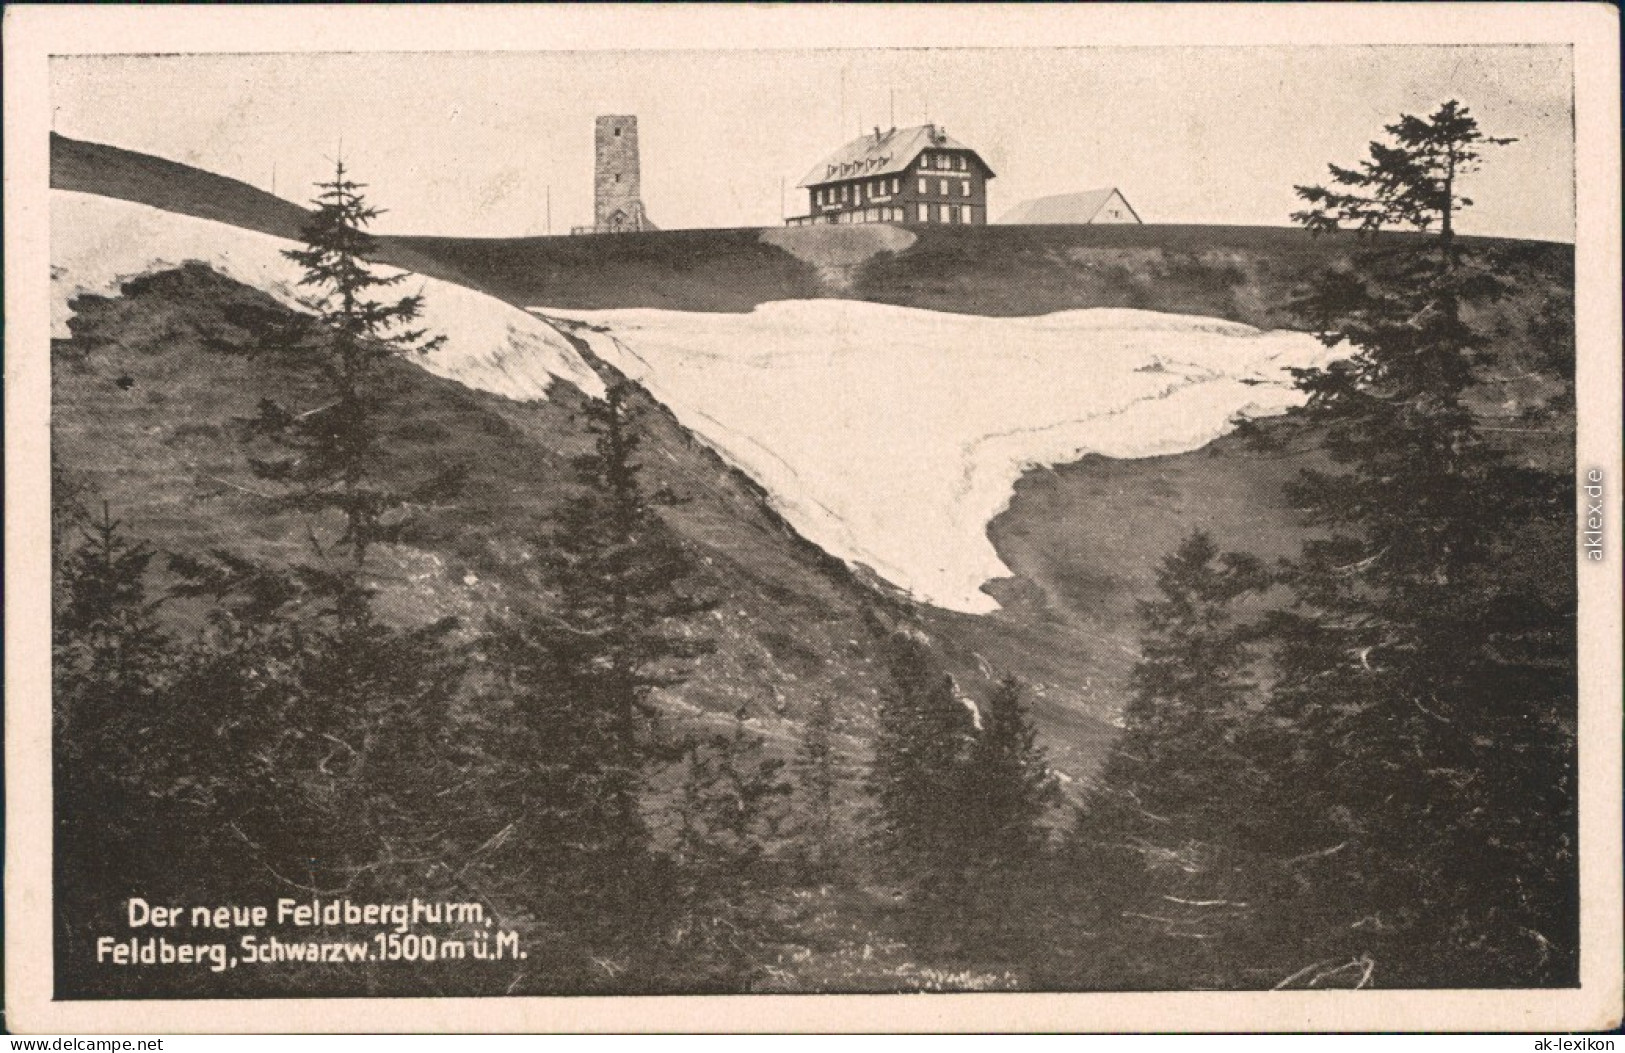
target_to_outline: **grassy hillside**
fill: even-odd
[[[1353,246],[1350,238],[1317,238],[1291,227],[1172,226],[994,226],[973,227],[904,226],[905,238],[875,237],[876,230],[860,227],[762,231],[752,228],[508,239],[393,236],[381,238],[380,260],[480,289],[520,306],[598,309],[645,307],[701,311],[745,311],[767,301],[832,296],[968,314],[1028,315],[1092,307],[1132,308],[1219,317],[1264,327],[1291,326],[1289,303],[1299,283],[1316,268],[1337,263]],[[297,237],[305,209],[246,184],[161,158],[52,135],[52,186],[125,199],[289,238]],[[1516,267],[1558,278],[1573,263],[1571,246],[1464,237],[1470,249],[1507,255]],[[788,251],[799,234],[821,243],[811,252]],[[840,265],[819,267],[822,255]]]
[[[173,161],[108,145],[71,139],[53,132],[50,137],[52,188],[96,194],[146,204],[187,215],[224,222],[274,236],[296,239],[310,214],[299,205],[238,181]]]
[[[194,265],[127,282],[120,297],[79,297],[72,338],[54,349],[55,461],[95,500],[106,500],[131,528],[170,552],[196,552],[229,540],[265,556],[306,558],[300,530],[271,514],[231,432],[232,420],[249,417],[262,396],[307,404],[296,377],[264,359],[247,357],[248,334],[233,321],[245,311],[284,312],[266,296]],[[884,602],[782,524],[755,487],[680,428],[664,408],[644,400],[639,408],[648,434],[645,457],[648,482],[687,498],[668,513],[671,524],[703,557],[707,587],[726,598],[705,628],[722,646],[675,705],[729,713],[742,706],[771,723],[792,717],[820,691],[862,705],[873,696],[869,641]],[[404,544],[389,549],[378,575],[389,608],[407,622],[448,614],[477,619],[525,588],[527,552],[569,493],[569,458],[588,449],[577,411],[584,396],[562,383],[548,402],[520,403],[473,391],[396,360],[388,370],[388,471],[402,479],[418,478],[439,464],[458,463],[469,473],[461,496],[446,506],[420,509]]]
[[[879,240],[863,227],[821,229],[824,253],[846,265],[819,267],[812,251],[803,260],[782,248],[787,231],[705,230],[626,235],[508,239],[400,237],[384,239],[392,249],[404,249],[438,267],[437,276],[463,281],[518,305],[584,309],[651,308],[704,311],[742,311],[772,300],[832,296],[949,312],[996,316],[1035,315],[1070,309],[1128,308],[1217,317],[1266,328],[1292,327],[1290,304],[1305,279],[1318,269],[1339,264],[1356,245],[1352,237],[1315,237],[1295,228],[1200,226],[906,227],[906,239]],[[1547,272],[1563,268],[1573,248],[1558,244],[1467,238],[1471,251],[1500,253],[1516,266]]]
[[[1027,472],[987,533],[1012,575],[988,586],[1003,608],[988,616],[929,609],[832,558],[794,532],[763,492],[641,389],[632,398],[641,421],[643,481],[681,498],[660,514],[701,565],[699,587],[719,602],[689,630],[715,644],[688,681],[657,696],[670,727],[716,729],[741,712],[780,759],[794,752],[818,703],[833,702],[840,808],[853,831],[868,799],[861,784],[884,674],[882,643],[895,628],[922,628],[966,695],[983,703],[1001,673],[1024,679],[1043,745],[1074,797],[1090,784],[1112,744],[1139,648],[1138,602],[1152,593],[1159,562],[1195,527],[1270,561],[1294,553],[1306,534],[1283,484],[1324,459],[1318,436],[1288,418],[1264,422],[1265,445],[1229,436],[1189,454],[1124,461],[1096,456]],[[1335,266],[1350,243],[1282,229],[1169,227],[819,230],[814,237],[744,230],[514,240],[385,238],[380,260],[460,283],[522,306],[746,311],[770,299],[841,296],[947,311],[1013,316],[1085,307],[1123,307],[1208,315],[1265,326],[1288,325],[1294,289],[1318,267]],[[70,339],[53,343],[52,455],[57,495],[110,510],[163,554],[196,554],[218,546],[277,563],[310,558],[301,521],[274,510],[234,433],[266,396],[297,408],[315,404],[309,381],[254,350],[253,334],[289,320],[279,302],[195,263],[125,281],[116,295],[76,297]],[[407,626],[453,614],[470,630],[535,588],[532,566],[571,491],[571,458],[588,450],[581,393],[561,382],[545,402],[518,402],[469,389],[393,358],[382,382],[383,482],[412,480],[453,462],[468,473],[460,496],[416,509],[408,532],[374,552],[368,569],[383,618]],[[1572,469],[1573,253],[1567,246],[1473,240],[1470,251],[1496,254],[1509,278],[1510,297],[1476,321],[1494,334],[1473,403],[1489,435],[1522,462]],[[775,991],[982,988],[1017,982],[978,946],[958,949],[952,962],[996,971],[955,980],[886,935],[899,908],[894,889],[857,879],[842,888],[798,891],[799,930],[771,971]],[[144,155],[53,137],[53,184],[294,238],[306,215],[300,207],[238,182]],[[1103,986],[1125,982],[1112,970],[1144,949],[1092,943],[1110,897],[1066,894],[1063,930],[1044,929],[1045,948],[1087,977],[1099,958]],[[1506,576],[1531,592],[1563,588],[1549,524],[1534,524],[1507,557]],[[342,993],[307,971],[292,970],[269,981],[272,991]],[[59,997],[85,980],[59,955]],[[163,608],[175,626],[198,614],[182,600]],[[161,993],[129,971],[131,993]],[[606,379],[615,371],[577,346]]]
[[[675,704],[726,710],[745,700],[764,713],[784,709],[788,737],[798,708],[822,690],[863,701],[874,698],[867,634],[896,619],[923,619],[973,694],[996,669],[1029,679],[1048,744],[1070,775],[1087,777],[1107,744],[1136,652],[1135,600],[1148,595],[1156,564],[1191,527],[1203,526],[1224,544],[1274,556],[1290,551],[1301,533],[1280,487],[1314,452],[1311,438],[1267,455],[1228,439],[1191,454],[1131,461],[1098,458],[1028,473],[989,535],[1014,576],[991,587],[1006,609],[984,618],[923,609],[869,587],[793,534],[751,481],[726,466],[657,405],[650,403],[650,462],[659,480],[694,498],[671,516],[730,591],[716,627],[730,642]],[[1126,307],[1215,316],[1265,326],[1289,324],[1293,290],[1317,267],[1335,264],[1350,243],[1281,227],[996,227],[910,228],[893,238],[860,228],[820,230],[812,241],[752,230],[672,231],[638,235],[505,239],[385,238],[381,259],[486,291],[518,305],[744,311],[767,300],[835,295],[954,312],[1018,315],[1084,307]],[[56,442],[63,462],[84,467],[100,492],[177,545],[204,544],[220,516],[241,511],[240,465],[192,466],[252,389],[244,360],[208,353],[195,334],[218,323],[185,319],[190,312],[219,315],[247,291],[190,272],[134,285],[122,299],[83,307],[98,353],[58,377]],[[581,442],[566,392],[554,403],[523,405],[471,392],[401,364],[396,371],[403,404],[416,409],[397,423],[403,456],[451,455],[476,466],[467,503],[426,516],[400,571],[422,610],[478,610],[501,601],[515,547],[554,506],[567,457]],[[1572,248],[1563,245],[1466,238],[1473,251],[1498,253],[1512,274],[1512,297],[1484,321],[1498,331],[1491,374],[1477,401],[1493,432],[1524,459],[1559,467],[1572,461],[1572,431],[1564,422],[1528,423],[1521,416],[1567,396],[1572,368]],[[236,181],[145,155],[53,136],[53,186],[118,197],[290,238],[304,219],[302,208]],[[200,480],[212,504],[207,519],[188,519]],[[195,335],[179,342],[154,339],[177,328]]]

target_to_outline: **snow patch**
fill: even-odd
[[[53,337],[68,338],[69,300],[79,294],[115,295],[122,280],[196,260],[232,279],[264,291],[285,305],[303,310],[300,267],[281,253],[297,243],[221,223],[180,215],[136,203],[56,189],[51,194],[51,301]],[[545,400],[551,383],[562,379],[596,398],[603,395],[602,381],[565,339],[544,321],[489,296],[434,278],[412,275],[395,288],[401,296],[422,292],[424,311],[413,327],[448,337],[440,349],[407,359],[430,373],[516,400]],[[378,274],[406,273],[386,267],[376,267]]]
[[[987,524],[1009,503],[1017,479],[1028,468],[1070,462],[1090,452],[1127,459],[1196,450],[1231,429],[1235,416],[1271,416],[1303,402],[1286,369],[1325,364],[1335,356],[1312,336],[1213,319],[1129,310],[1078,310],[1022,319],[966,316],[854,301],[816,300],[767,303],[746,315],[649,310],[580,311],[532,308],[587,324],[577,332],[597,354],[646,386],[690,428],[768,489],[776,506],[805,536],[836,556],[865,566],[926,602],[972,614],[998,609],[982,585],[1009,573],[986,536]]]

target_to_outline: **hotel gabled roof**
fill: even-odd
[[[928,149],[968,151],[982,169],[986,178],[994,178],[994,173],[971,147],[948,136],[943,128],[933,124],[917,126],[867,134],[853,140],[821,161],[798,183],[798,187],[811,187],[844,180],[902,173],[910,168],[920,153]]]

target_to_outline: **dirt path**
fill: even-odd
[[[841,226],[827,224],[802,227],[770,228],[762,231],[761,240],[784,250],[816,267],[828,291],[838,293],[850,289],[857,270],[861,265],[882,252],[901,252],[916,241],[917,235],[899,226],[884,224]]]

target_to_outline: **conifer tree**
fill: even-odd
[[[1017,870],[1039,854],[1048,838],[1044,822],[1049,812],[1059,804],[1059,785],[1037,740],[1037,731],[1022,699],[1022,684],[1015,678],[1006,676],[996,686],[982,710],[982,719],[967,760],[967,840],[978,857],[997,870]]]
[[[562,512],[550,540],[549,582],[557,597],[552,647],[566,688],[607,722],[606,749],[597,759],[605,774],[605,789],[625,849],[634,851],[646,841],[639,802],[646,767],[659,743],[653,729],[658,710],[648,700],[653,689],[674,686],[686,678],[689,662],[710,652],[710,642],[689,632],[683,622],[715,605],[686,586],[694,571],[693,560],[656,512],[663,499],[642,487],[636,453],[640,442],[627,384],[618,381],[584,411],[594,450],[574,459],[577,495]]]
[[[676,904],[651,842],[644,801],[649,776],[677,752],[666,739],[651,692],[683,682],[693,661],[712,649],[688,621],[713,605],[690,587],[695,562],[658,516],[665,495],[645,492],[636,457],[639,439],[629,386],[617,382],[583,412],[594,447],[574,460],[575,492],[550,534],[538,540],[542,566],[538,586],[541,597],[492,622],[492,657],[521,732],[506,749],[513,793],[507,800],[525,829],[518,849],[549,874],[555,900],[569,903],[568,915],[582,945],[621,960],[657,944]]]
[[[1194,835],[1210,840],[1242,818],[1224,787],[1242,785],[1246,775],[1246,746],[1255,684],[1248,674],[1254,657],[1247,645],[1257,631],[1238,611],[1239,601],[1268,587],[1270,578],[1257,558],[1238,553],[1222,553],[1207,533],[1197,530],[1164,560],[1156,575],[1160,595],[1138,605],[1145,629],[1133,677],[1134,693],[1124,712],[1125,727],[1106,764],[1092,807],[1113,814],[1121,827],[1167,839]]]
[[[802,735],[793,764],[793,770],[798,800],[798,845],[802,863],[813,876],[823,876],[838,861],[845,839],[841,838],[836,806],[838,784],[837,759],[835,748],[835,715],[833,699],[821,694],[815,701],[802,729]]]
[[[868,789],[878,808],[872,831],[875,845],[895,876],[922,896],[922,904],[955,899],[970,860],[966,852],[966,792],[965,763],[971,747],[974,727],[970,712],[958,697],[951,677],[938,671],[923,640],[900,633],[891,642],[888,656],[890,677],[879,711]]]
[[[346,884],[358,874],[382,881],[398,859],[424,859],[438,847],[423,836],[446,827],[432,818],[447,803],[435,796],[452,765],[448,706],[462,671],[448,648],[449,620],[411,629],[392,626],[379,617],[363,573],[376,546],[399,540],[406,504],[448,498],[457,491],[461,471],[453,467],[401,486],[381,441],[387,412],[385,373],[391,358],[426,353],[443,340],[411,326],[423,310],[422,296],[390,298],[382,294],[407,276],[378,274],[368,261],[376,245],[365,229],[378,215],[339,161],[333,179],[321,184],[303,246],[283,253],[302,268],[308,313],[289,320],[251,312],[254,348],[287,369],[311,405],[294,408],[267,396],[242,430],[254,474],[278,488],[271,509],[299,514],[310,558],[289,569],[224,550],[175,562],[184,593],[210,599],[210,611],[187,676],[188,690],[219,720],[219,736],[236,747],[213,773],[214,805],[252,853],[274,871],[304,861],[306,883]]]
[[[315,213],[302,233],[306,245],[283,254],[305,269],[300,285],[312,291],[306,302],[313,315],[265,334],[265,349],[304,373],[319,394],[313,406],[295,409],[266,397],[248,432],[269,441],[278,452],[252,460],[255,473],[285,489],[280,505],[316,518],[335,511],[344,525],[330,547],[346,554],[353,569],[360,570],[374,544],[395,540],[403,524],[398,511],[410,501],[426,501],[454,494],[461,473],[453,466],[399,490],[382,478],[380,371],[391,357],[426,354],[445,339],[411,327],[424,307],[421,294],[389,300],[379,294],[405,280],[406,274],[380,275],[367,261],[377,246],[366,229],[381,212],[368,203],[339,160],[333,180],[320,184]]]
[[[980,710],[979,726],[965,760],[961,841],[969,880],[960,903],[951,905],[981,955],[996,947],[1025,959],[1053,933],[1048,903],[1058,891],[1046,870],[1050,835],[1049,818],[1061,802],[1059,783],[1037,738],[1037,732],[1023,701],[1021,682],[1007,675],[996,686]]]
[[[1256,916],[1273,908],[1276,874],[1258,866],[1258,785],[1275,759],[1256,750],[1261,687],[1255,679],[1259,612],[1246,606],[1266,590],[1272,578],[1254,556],[1222,551],[1204,531],[1195,531],[1164,559],[1157,573],[1158,595],[1138,605],[1144,629],[1122,731],[1088,797],[1075,831],[1073,870],[1084,887],[1076,894],[1099,911],[1097,929],[1110,930],[1108,973],[1136,986],[1196,987],[1237,986],[1242,968],[1260,968],[1256,952],[1261,945],[1268,954],[1295,935],[1260,923]],[[1199,940],[1203,955],[1192,959],[1192,943]]]
[[[159,846],[176,843],[154,820],[154,805],[174,788],[164,745],[173,715],[168,709],[168,689],[175,673],[175,647],[156,617],[161,602],[150,597],[147,580],[154,551],[144,542],[131,539],[104,503],[100,518],[81,528],[81,537],[65,557],[53,594],[53,758],[58,886],[68,910],[93,911],[88,916],[101,917],[111,897],[155,876],[143,838]]]
[[[791,784],[783,777],[784,760],[767,755],[763,738],[750,729],[744,708],[734,714],[729,731],[689,737],[684,745],[676,811],[675,857],[676,895],[682,909],[672,928],[671,950],[676,961],[662,971],[682,970],[694,977],[684,988],[728,992],[746,990],[765,962],[765,948],[774,935],[776,875]]]
[[[1572,542],[1558,526],[1571,494],[1561,480],[1510,464],[1482,438],[1469,398],[1488,341],[1473,312],[1503,288],[1493,254],[1463,251],[1454,231],[1459,212],[1472,203],[1460,191],[1486,147],[1510,141],[1484,135],[1466,108],[1449,101],[1428,117],[1402,116],[1356,169],[1331,168],[1333,186],[1298,189],[1311,207],[1295,217],[1312,231],[1398,227],[1418,232],[1407,240],[1371,243],[1347,271],[1326,275],[1302,304],[1325,343],[1349,347],[1347,359],[1299,375],[1310,400],[1302,416],[1322,429],[1333,469],[1305,473],[1292,493],[1319,534],[1284,571],[1296,603],[1272,619],[1278,670],[1258,749],[1270,759],[1273,847],[1309,891],[1302,906],[1307,947],[1330,960],[1345,955],[1377,963],[1378,983],[1551,983],[1574,977],[1574,630]],[[1519,549],[1533,542],[1554,555],[1543,572]]]

